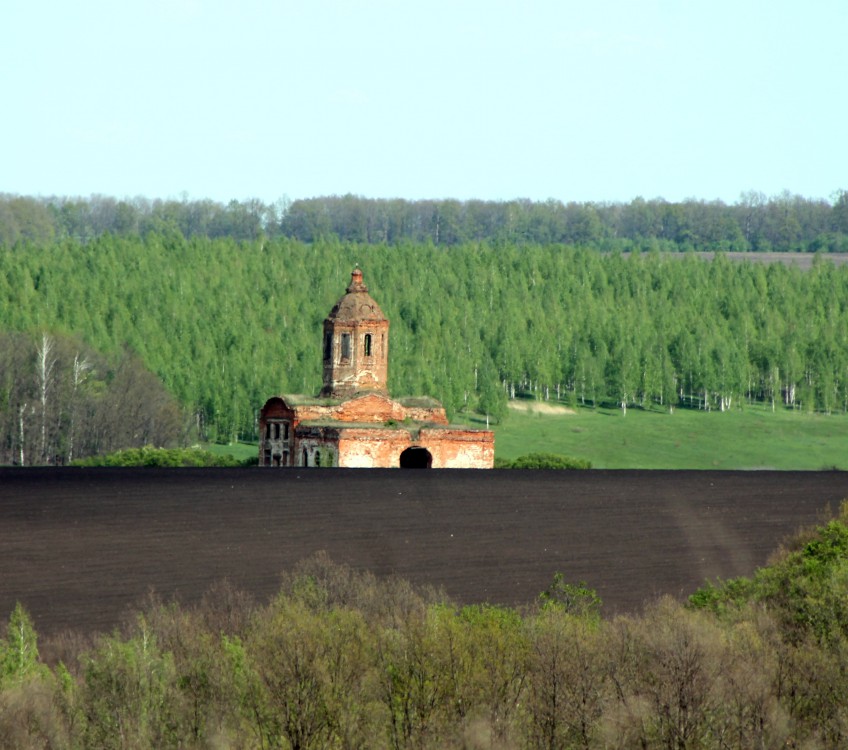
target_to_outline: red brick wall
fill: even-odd
[[[329,406],[315,405],[307,405],[296,407],[298,421],[314,421],[318,420],[365,423],[384,423],[390,421],[401,422],[407,419],[417,422],[428,422],[436,424],[448,424],[444,408],[427,408],[415,407],[407,408],[392,399],[376,394],[370,394]]]
[[[417,444],[430,451],[433,458],[432,468],[451,468],[492,469],[494,464],[494,435],[491,431],[452,429],[425,429],[420,430],[420,437]]]
[[[396,468],[400,466],[400,454],[407,448],[414,446],[428,450],[432,457],[432,468],[467,468],[486,469],[494,467],[494,437],[492,432],[455,429],[422,429],[416,434],[404,429],[346,428],[340,431],[339,448],[339,466],[352,468],[379,467]]]

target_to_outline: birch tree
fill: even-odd
[[[51,459],[48,441],[47,426],[48,404],[48,395],[52,395],[54,380],[54,372],[57,360],[54,354],[55,342],[47,333],[42,333],[40,344],[37,348],[36,373],[40,407],[40,441],[39,445],[40,461],[44,463],[51,463]]]

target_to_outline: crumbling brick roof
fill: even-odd
[[[346,293],[334,306],[328,316],[328,320],[345,321],[382,321],[386,320],[385,316],[379,306],[369,294],[367,286],[363,282],[362,271],[356,267],[352,273],[351,282],[347,288]]]

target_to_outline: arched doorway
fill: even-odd
[[[403,451],[400,456],[400,468],[410,468],[427,469],[432,468],[432,456],[428,450],[420,447],[410,447]]]

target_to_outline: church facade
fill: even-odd
[[[352,273],[350,285],[324,321],[322,343],[323,385],[318,397],[279,395],[267,400],[260,413],[259,466],[370,468],[492,468],[494,460],[494,437],[493,432],[449,424],[444,409],[437,400],[427,397],[392,399],[388,392],[389,322],[364,285],[362,271],[357,268]]]

